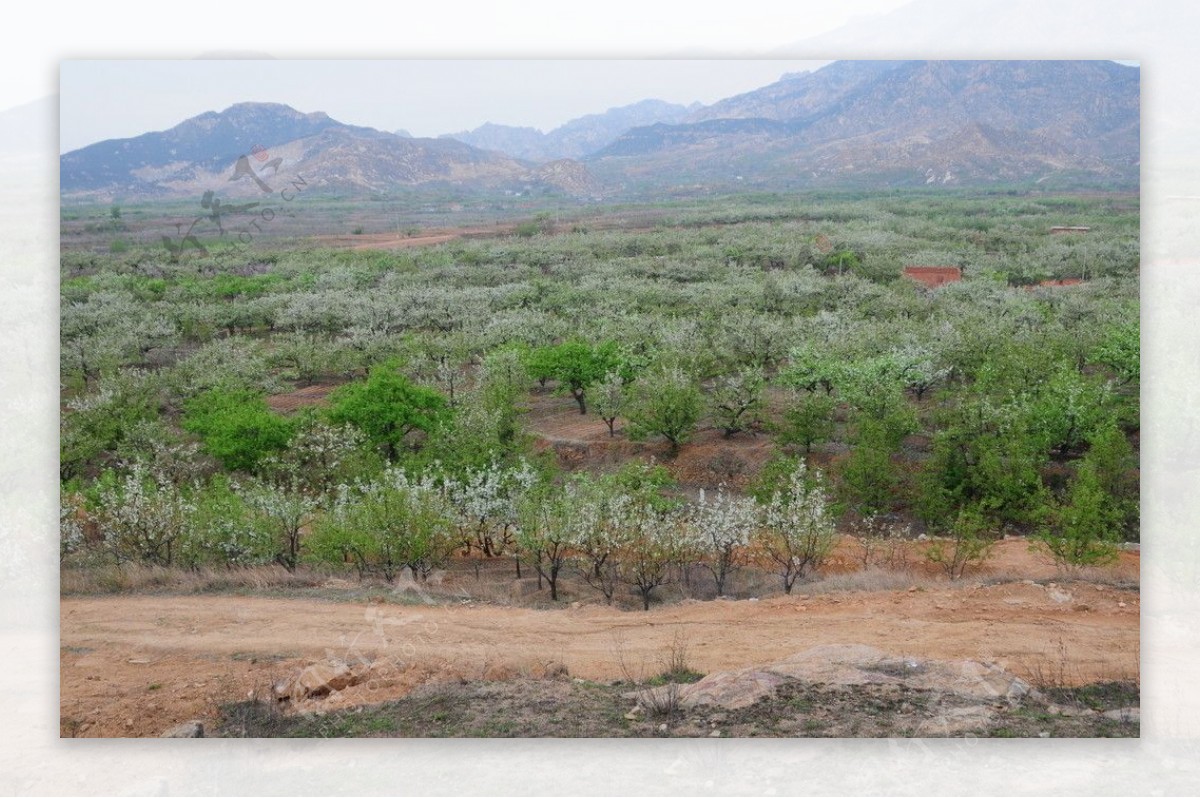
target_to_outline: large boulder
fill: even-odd
[[[890,655],[870,646],[840,644],[814,647],[772,664],[710,674],[692,684],[671,687],[680,706],[686,709],[708,704],[730,710],[749,706],[762,697],[772,695],[779,686],[791,680],[817,684],[848,686],[865,685],[892,685],[951,694],[982,704],[990,704],[1000,700],[1014,702],[1036,693],[1027,682],[1008,673],[996,664],[965,660],[948,662]],[[653,703],[658,696],[653,690],[642,697]],[[961,720],[977,721],[976,713],[965,713]]]

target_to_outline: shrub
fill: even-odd
[[[990,532],[986,517],[980,509],[973,507],[959,509],[957,519],[951,528],[949,539],[935,539],[927,548],[926,556],[929,561],[938,565],[952,581],[961,578],[968,567],[980,565],[989,558],[996,541],[995,536]]]

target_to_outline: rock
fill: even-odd
[[[1140,723],[1140,707],[1125,707],[1127,708],[1116,709],[1103,712],[1102,717],[1111,720],[1127,723]]]
[[[722,736],[722,732],[719,730],[713,730],[709,735],[709,737],[714,738],[718,738]]]
[[[356,684],[361,681],[362,675],[355,672],[342,661],[328,660],[313,664],[303,669],[294,679],[277,682],[272,688],[277,700],[300,700],[322,697]]]
[[[1126,602],[1118,602],[1118,607],[1121,608],[1126,608],[1127,606]]]
[[[666,732],[668,729],[668,724],[664,723],[663,723],[657,728],[661,732]]]
[[[785,676],[764,670],[749,668],[735,671],[728,671],[711,674],[696,682],[682,687],[678,696],[680,706],[689,709],[704,705],[715,706],[725,709],[738,709],[750,706],[761,697],[773,694],[778,686],[787,681]]]
[[[191,720],[174,726],[159,736],[163,738],[203,738],[205,735],[202,721],[197,720]]]
[[[1038,735],[1039,738],[1048,738],[1051,736],[1049,732],[1040,732]]]
[[[1053,601],[1057,603],[1066,603],[1072,601],[1072,594],[1068,592],[1058,589],[1051,583],[1047,596]]]

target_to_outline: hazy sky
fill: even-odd
[[[401,60],[386,61],[244,60],[197,59],[161,61],[64,61],[60,71],[60,153],[101,140],[134,136],[152,130],[163,130],[200,113],[247,101],[282,102],[304,112],[323,111],[339,121],[387,130],[405,129],[417,136],[432,136],[474,128],[486,122],[535,127],[547,131],[575,117],[650,98],[686,104],[698,101],[706,104],[774,82],[785,72],[811,71],[826,61],[734,60]]]

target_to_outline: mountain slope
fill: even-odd
[[[725,182],[734,180],[777,185],[824,185],[891,186],[931,184],[1029,183],[1047,180],[1099,185],[1136,186],[1140,161],[1139,70],[1106,61],[914,61],[910,62],[836,62],[808,75],[788,76],[772,85],[715,104],[693,115],[688,123],[633,129],[590,158],[589,165],[600,174],[615,179]]]
[[[63,155],[60,160],[61,188],[65,191],[97,189],[130,183],[128,176],[138,170],[161,170],[172,165],[183,174],[195,169],[210,170],[225,166],[256,147],[265,148],[313,135],[332,127],[346,127],[323,113],[303,114],[285,105],[270,103],[240,103],[220,112],[208,112],[192,118],[166,131],[148,133],[129,139],[103,141]]]
[[[485,151],[454,140],[414,138],[341,123],[322,113],[304,114],[279,104],[243,103],[219,113],[209,112],[188,120],[167,131],[150,133],[131,139],[101,142],[60,156],[60,188],[65,195],[178,196],[212,191],[231,196],[258,196],[297,180],[309,190],[376,193],[428,184],[521,190],[537,187],[589,194],[597,186],[583,167],[541,170],[500,153]]]

